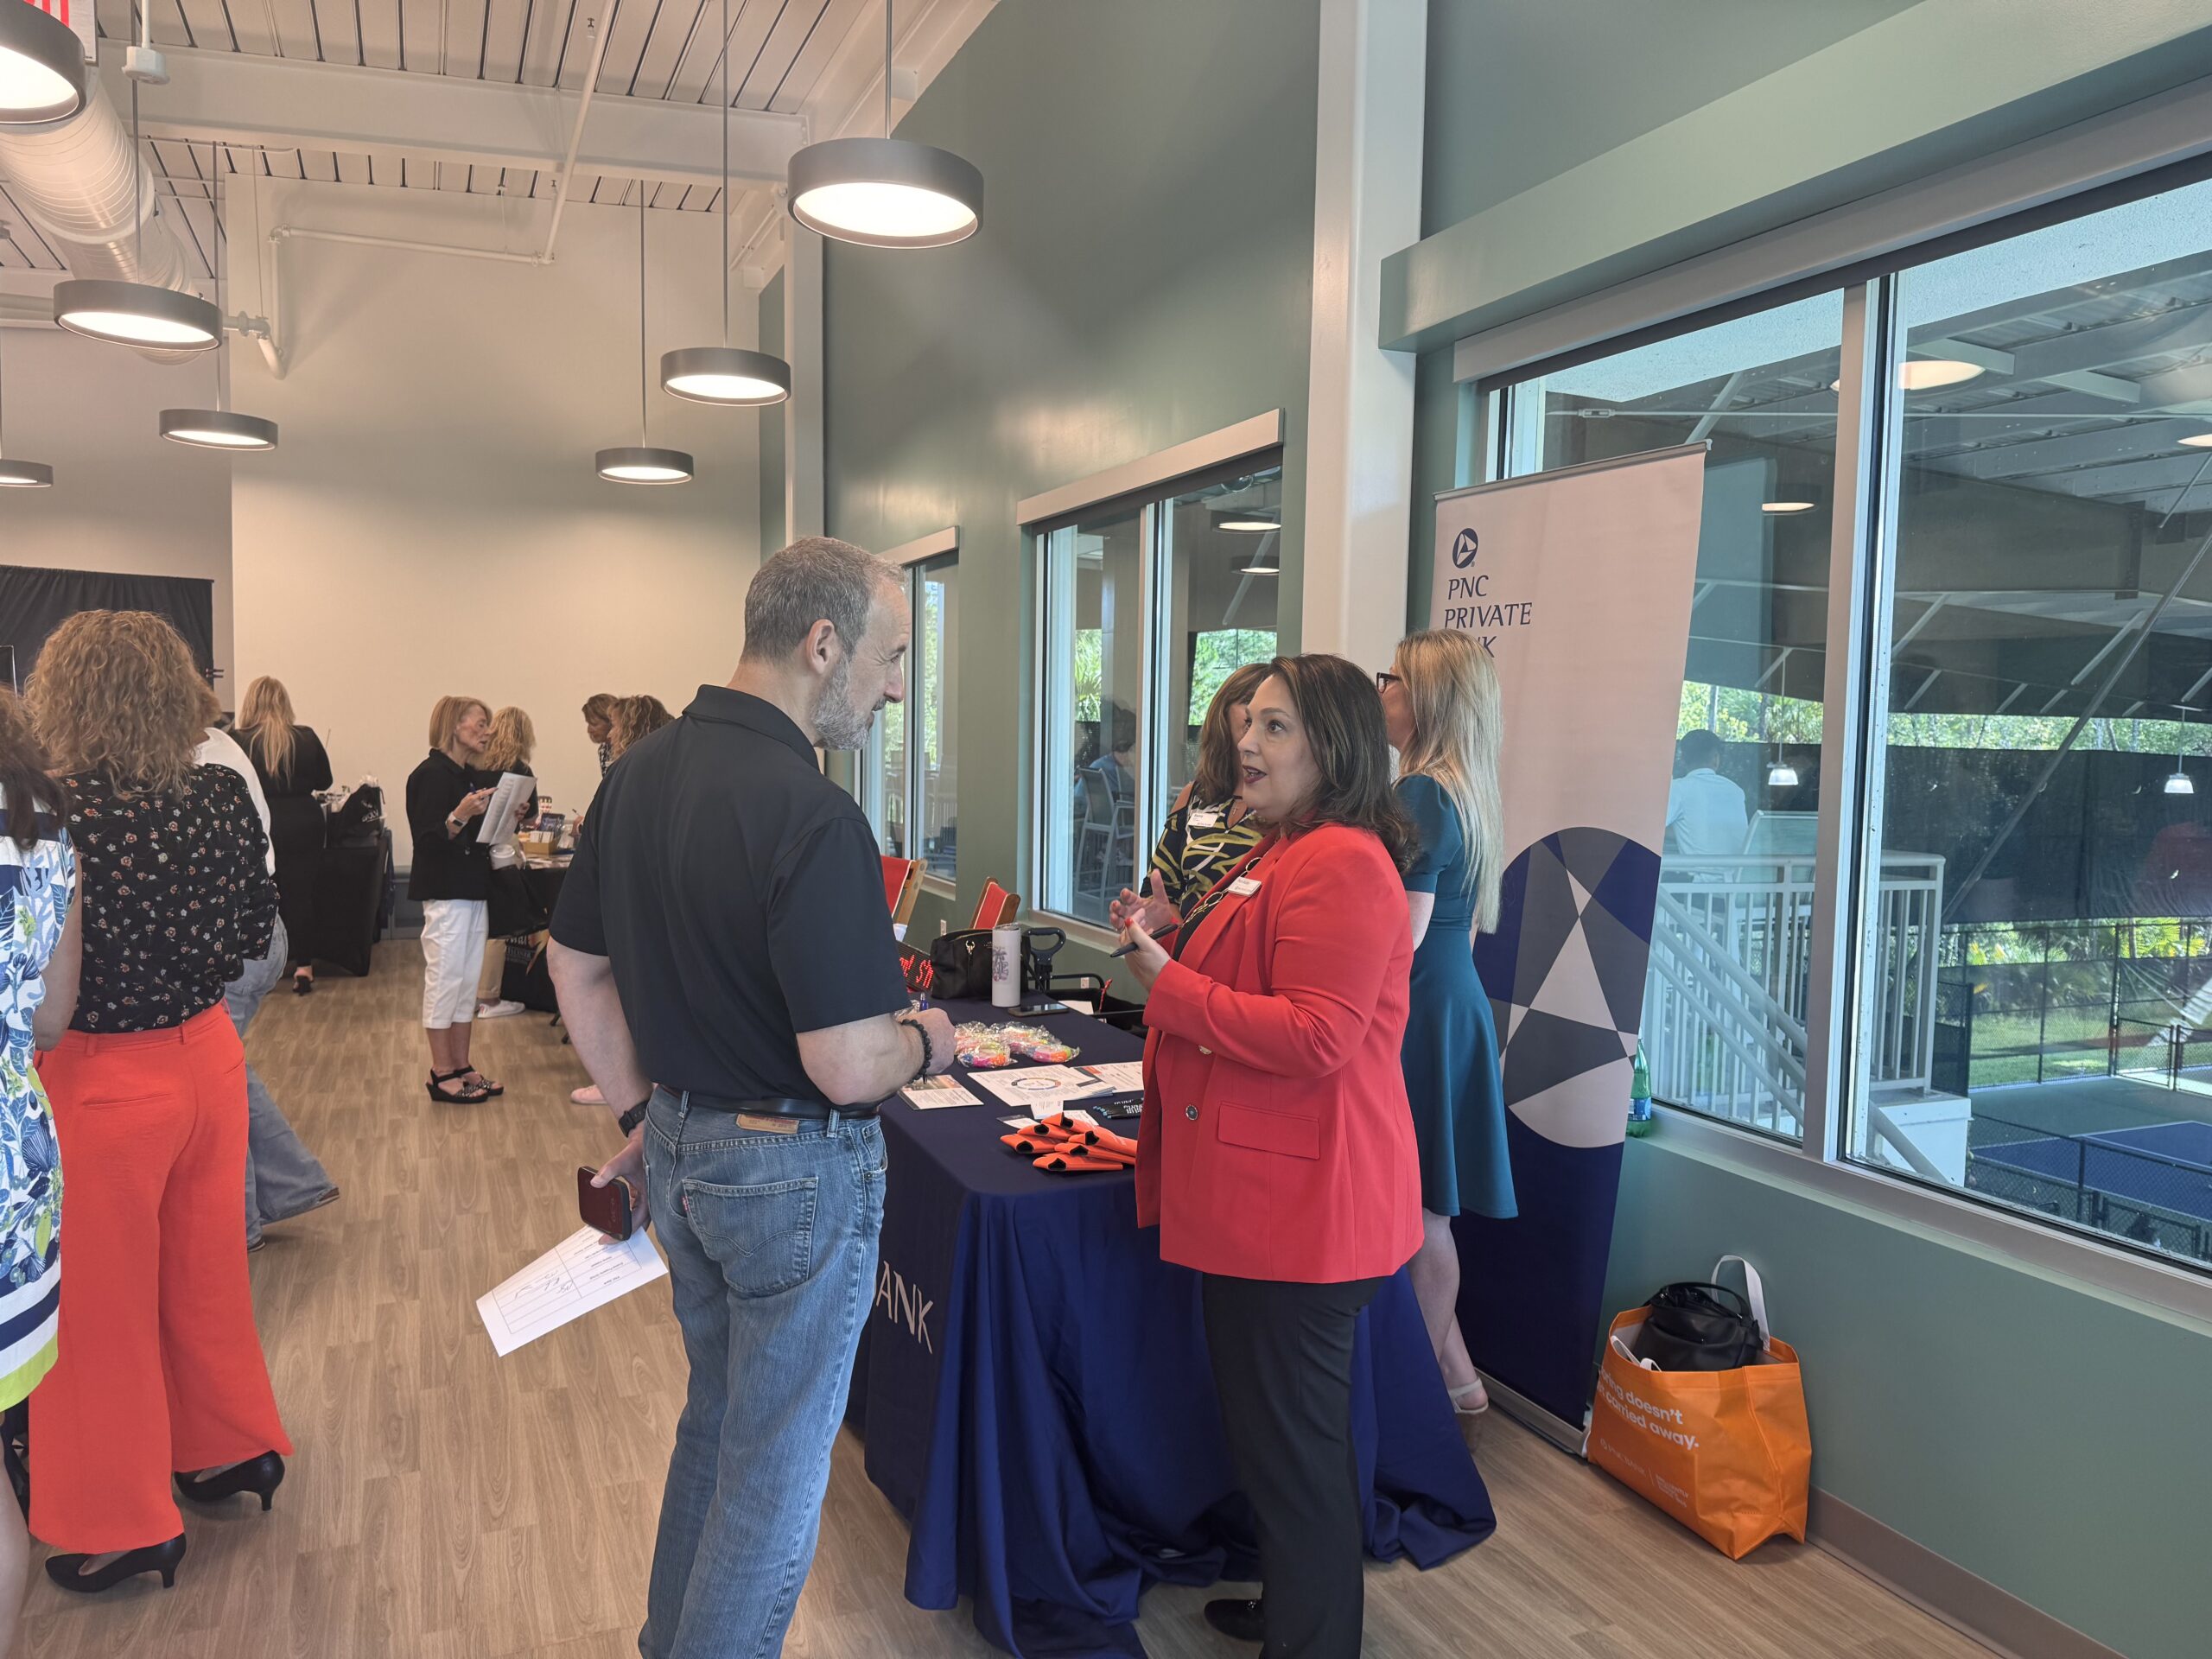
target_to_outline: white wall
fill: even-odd
[[[150,364],[133,352],[46,327],[10,327],[0,330],[0,365],[5,370],[5,437],[8,454],[55,467],[53,489],[0,491],[0,564],[202,578],[213,581],[215,664],[226,675],[218,686],[226,705],[234,703],[230,477],[232,460],[164,442],[157,435],[158,411],[166,406],[206,407],[213,400],[213,365],[210,359],[172,367]]]
[[[651,214],[649,359],[652,442],[696,454],[698,480],[668,489],[613,486],[593,475],[595,449],[639,442],[636,213],[582,203],[570,206],[554,266],[540,268],[296,239],[283,244],[279,302],[288,375],[274,380],[251,345],[234,346],[238,405],[283,423],[282,448],[253,468],[239,461],[233,509],[238,670],[283,678],[302,717],[326,735],[340,781],[377,775],[396,811],[405,776],[424,755],[429,708],[448,691],[524,707],[537,722],[541,786],[569,810],[587,804],[598,775],[578,709],[590,693],[651,691],[679,711],[700,683],[726,680],[741,651],[742,593],[758,562],[756,413],[690,405],[660,393],[657,363],[664,349],[719,340],[718,225],[709,214]],[[264,221],[499,246],[498,210],[483,200],[327,186],[268,191]],[[510,247],[542,235],[543,219],[516,216]],[[750,302],[734,306],[742,346],[754,327]]]

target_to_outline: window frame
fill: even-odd
[[[920,578],[928,569],[958,565],[960,531],[955,524],[892,548],[878,556],[896,568],[914,639],[918,642],[922,625]],[[914,764],[916,733],[910,719],[899,791],[908,840],[905,856],[923,859],[922,890],[945,898],[957,896],[957,877],[944,877],[930,869],[915,827],[921,821],[920,771]],[[883,839],[888,797],[883,758],[883,721],[872,723],[861,772],[861,802],[880,848]],[[921,654],[918,645],[910,645],[905,667],[905,702],[910,709],[919,707]],[[953,725],[957,711],[948,704],[941,712],[949,728]]]
[[[1488,480],[1530,475],[1516,451],[1514,399],[1552,372],[1802,298],[1815,286],[1841,289],[1844,302],[1822,710],[1824,799],[1816,845],[1802,1144],[1660,1102],[1667,1138],[1688,1152],[1949,1238],[2029,1269],[2048,1272],[2195,1320],[2212,1322],[2212,1264],[2198,1264],[1889,1166],[1852,1160],[1844,1144],[1847,1122],[1866,1109],[1855,1065],[1856,1007],[1870,922],[1864,886],[1880,854],[1890,652],[1883,648],[1893,601],[1898,538],[1904,404],[1895,370],[1906,348],[1897,316],[1898,275],[1939,258],[2202,181],[2204,159],[2132,168],[2121,183],[2105,179],[1968,227],[1944,226],[1815,284],[1781,257],[1765,288],[1654,324],[1621,325],[1638,308],[1633,283],[1544,316],[1545,331],[1560,340],[1578,334],[1575,311],[1586,307],[1588,321],[1573,345],[1540,359],[1515,361],[1510,340],[1487,347],[1474,335],[1458,346],[1459,364],[1510,363],[1483,378],[1460,375],[1459,472]]]

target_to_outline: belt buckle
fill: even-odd
[[[736,1115],[735,1122],[741,1128],[785,1135],[797,1135],[800,1125],[796,1120],[757,1113],[741,1112]]]

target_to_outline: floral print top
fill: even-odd
[[[53,1120],[34,1065],[32,1017],[45,999],[44,971],[60,939],[79,874],[73,849],[66,830],[49,816],[37,815],[37,839],[26,849],[13,836],[10,803],[0,793],[0,1409],[22,1401],[53,1363],[57,1333],[61,1179]]]
[[[84,772],[65,779],[76,803],[67,824],[81,863],[85,910],[82,969],[73,1029],[97,1035],[175,1027],[221,1001],[226,983],[269,950],[277,909],[277,887],[267,870],[267,836],[243,780],[226,767],[204,764],[194,767],[181,793],[124,795],[103,772]]]

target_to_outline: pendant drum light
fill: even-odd
[[[789,211],[798,222],[826,237],[861,245],[895,248],[936,247],[963,241],[980,227],[984,180],[977,168],[950,151],[892,137],[893,0],[885,0],[884,137],[846,137],[810,144],[793,155],[787,175]]]
[[[87,73],[81,44],[73,29],[34,5],[0,7],[0,124],[35,124],[65,120],[79,112],[87,99]]]
[[[4,380],[0,378],[0,488],[31,488],[51,487],[54,480],[51,465],[29,461],[6,459],[4,452]]]
[[[2183,706],[2179,709],[2181,718],[2181,730],[2177,741],[2177,756],[2175,771],[2164,780],[2163,792],[2167,795],[2193,796],[2196,791],[2194,781],[2185,771],[2183,765],[2187,733],[2187,708]]]
[[[137,346],[201,351],[215,346],[223,336],[219,308],[194,294],[140,283],[86,278],[58,283],[53,291],[54,321],[60,327],[91,338]],[[143,47],[132,54],[131,81],[133,214],[138,265],[143,269],[143,208],[139,186],[144,172],[139,138],[139,78],[143,73],[166,78],[157,54]]]
[[[728,0],[721,0],[721,161],[720,283],[722,303],[722,338],[721,346],[685,348],[664,353],[661,365],[663,388],[671,395],[690,401],[730,406],[764,406],[783,401],[790,396],[791,373],[788,363],[769,353],[736,347],[730,345],[728,130],[731,103],[729,83],[729,29]]]
[[[595,467],[599,476],[610,481],[639,485],[671,485],[690,481],[694,475],[694,457],[683,451],[650,446],[647,408],[645,195],[642,180],[639,183],[639,346],[640,444],[613,448],[596,452]]]
[[[273,421],[239,413],[229,409],[229,353],[219,352],[215,358],[216,402],[213,409],[168,409],[159,412],[159,433],[163,439],[193,447],[236,452],[270,452],[277,447],[280,429]],[[212,143],[210,161],[216,219],[216,241],[220,244],[215,273],[218,314],[221,315],[228,239],[223,232],[220,194],[222,159]]]

